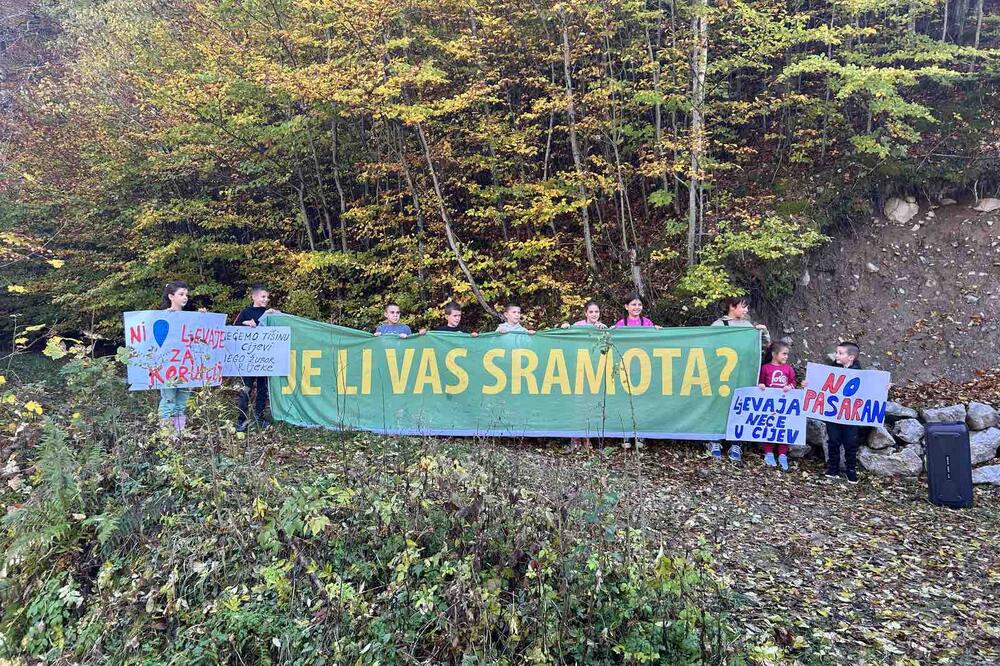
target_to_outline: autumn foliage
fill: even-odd
[[[595,294],[615,310],[622,295],[637,290],[648,296],[664,322],[698,321],[700,306],[745,289],[776,300],[788,289],[795,262],[838,223],[865,223],[880,200],[896,192],[935,197],[997,187],[997,18],[983,2],[839,0],[808,3],[664,0],[539,3],[436,0],[238,0],[234,2],[21,0],[6,22],[2,178],[0,225],[8,274],[2,297],[17,310],[30,301],[66,326],[115,333],[120,311],[153,306],[161,283],[176,278],[193,284],[196,304],[233,312],[250,282],[268,282],[284,310],[350,325],[371,326],[386,298],[396,298],[417,325],[433,319],[446,300],[476,303],[481,326],[491,321],[487,310],[513,297],[537,326],[561,322]]]

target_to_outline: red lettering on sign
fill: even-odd
[[[838,393],[846,380],[846,375],[837,375],[831,372],[825,380],[821,389],[824,392]]]
[[[841,402],[837,417],[842,419],[853,420],[854,418],[852,407],[854,405],[850,399],[843,399]]]

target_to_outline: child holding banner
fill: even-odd
[[[476,337],[477,333],[471,332],[468,328],[461,325],[463,312],[461,306],[454,301],[450,301],[444,306],[445,324],[438,326],[431,330],[438,332],[446,332],[470,334]]]
[[[625,327],[650,327],[661,328],[653,323],[649,318],[642,316],[644,304],[642,297],[638,294],[631,294],[625,304],[627,315],[615,323],[614,328]]]
[[[838,478],[840,471],[840,448],[843,447],[844,452],[845,474],[849,483],[854,484],[858,483],[857,466],[857,453],[861,427],[857,426],[831,422],[826,422],[826,428],[828,437],[827,450],[827,462],[826,477],[832,479]],[[861,365],[858,359],[860,351],[858,345],[851,341],[842,341],[837,345],[833,365],[851,369],[861,369]]]
[[[505,333],[516,332],[534,334],[535,330],[526,328],[520,323],[522,314],[520,305],[511,303],[506,305],[503,311],[503,315],[504,321],[500,323],[496,329],[497,333]]]
[[[573,326],[590,326],[599,329],[608,329],[607,325],[600,321],[601,311],[599,306],[596,301],[590,300],[585,306],[585,318],[574,323]]]
[[[771,343],[771,339],[767,327],[763,324],[754,324],[749,317],[750,303],[747,297],[727,297],[724,301],[727,313],[713,322],[711,326],[730,326],[753,327],[761,331],[762,343],[765,347]]]
[[[397,303],[388,303],[384,309],[385,320],[381,324],[377,326],[374,335],[378,336],[383,335],[397,335],[401,338],[405,338],[413,333],[408,325],[400,323],[401,311]]]
[[[173,429],[175,438],[186,428],[186,406],[191,394],[191,388],[172,388],[168,387],[159,389],[160,397],[158,412],[162,423]],[[161,309],[174,312],[183,311],[189,299],[189,287],[185,281],[171,281],[164,286],[162,294]]]
[[[795,388],[796,378],[794,369],[787,363],[790,349],[788,344],[781,342],[775,342],[768,346],[758,380],[758,387],[762,389],[769,388],[778,388],[788,391]],[[778,457],[776,462],[774,454],[775,443],[765,442],[763,448],[765,455],[764,459],[765,465],[772,467],[779,466],[782,470],[787,472],[789,468],[787,452],[789,447],[787,443],[777,443]]]
[[[607,325],[600,321],[601,312],[600,307],[596,301],[591,300],[586,303],[585,308],[585,317],[571,325],[574,327],[586,326],[601,330],[608,329]],[[571,447],[576,447],[581,446],[587,449],[591,449],[591,442],[589,438],[571,438]]]
[[[246,432],[249,420],[248,411],[251,393],[255,391],[254,410],[255,420],[262,429],[267,427],[271,424],[264,417],[268,396],[268,377],[240,377],[243,384],[238,400],[237,432]],[[234,324],[252,327],[256,327],[261,317],[277,311],[267,308],[270,296],[269,292],[262,284],[254,284],[250,290],[251,306],[243,309],[237,316]]]
[[[767,346],[771,343],[770,335],[766,326],[762,324],[755,325],[749,318],[750,302],[748,298],[744,296],[728,297],[724,299],[727,314],[715,320],[710,326],[727,326],[754,327],[761,331],[762,345]],[[722,460],[722,442],[709,442],[709,452],[713,458]],[[735,443],[730,446],[729,457],[733,461],[740,461],[742,457],[742,450],[740,445]]]

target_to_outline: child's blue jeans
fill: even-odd
[[[159,416],[162,418],[170,418],[174,416],[180,416],[184,415],[187,402],[191,394],[191,389],[185,388],[160,388],[161,398],[159,404]]]

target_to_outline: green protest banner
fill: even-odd
[[[541,331],[534,335],[520,333],[469,335],[435,332],[407,337],[382,336],[287,315],[270,315],[266,324],[291,327],[290,373],[287,377],[270,377],[269,385],[273,417],[296,425],[397,434],[475,436],[643,437],[647,438],[714,439],[724,436],[732,393],[736,388],[756,385],[760,359],[759,331],[746,327],[636,328],[601,330],[585,327]]]

